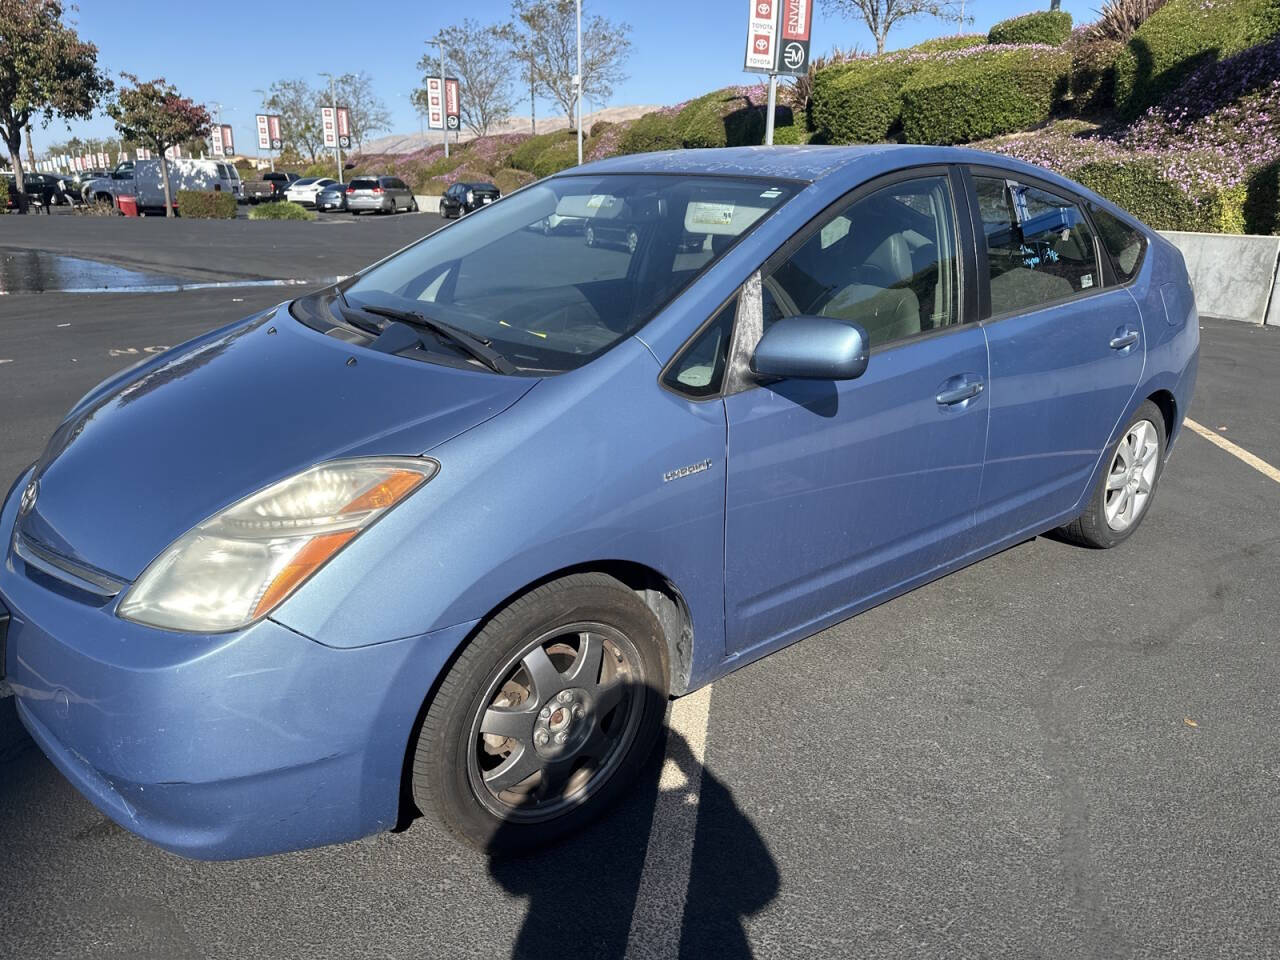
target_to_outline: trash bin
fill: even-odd
[[[139,216],[136,197],[132,196],[119,196],[117,199],[119,209],[122,214],[129,217],[135,217]]]

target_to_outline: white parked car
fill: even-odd
[[[286,200],[310,207],[314,207],[319,193],[325,188],[338,182],[331,178],[306,177],[296,180],[285,191]]]
[[[164,189],[160,161],[153,159],[120,165],[107,177],[88,181],[83,188],[83,196],[86,202],[114,202],[119,196],[134,196],[140,210],[164,209]],[[178,191],[228,191],[238,198],[241,191],[241,181],[234,165],[223,161],[183,158],[167,161],[168,175],[172,199],[176,204]]]

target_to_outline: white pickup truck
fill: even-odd
[[[139,210],[164,209],[164,191],[160,162],[154,159],[120,164],[106,177],[88,181],[83,188],[84,200],[89,203],[97,202],[114,203],[119,196],[135,196]],[[203,159],[175,159],[167,162],[171,196],[176,204],[179,190],[227,191],[240,198],[241,182],[235,166],[227,162]]]

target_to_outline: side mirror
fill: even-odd
[[[841,380],[855,379],[865,372],[868,361],[869,340],[865,329],[855,322],[831,317],[802,315],[779,319],[766,331],[757,346],[751,360],[751,371],[763,377]]]

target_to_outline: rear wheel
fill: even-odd
[[[585,233],[585,242],[588,247],[595,247],[595,236],[593,228],[591,226],[587,226]]]
[[[1164,465],[1165,443],[1165,426],[1162,412],[1149,399],[1136,411],[1107,460],[1108,466],[1099,476],[1087,508],[1079,517],[1061,529],[1062,536],[1074,542],[1097,548],[1114,547],[1132,535],[1148,512]]]
[[[409,212],[419,212],[419,207],[416,200],[415,196],[411,201],[409,208]]]
[[[638,234],[634,229],[628,230],[626,241],[627,248],[629,253],[634,254],[638,246]]]
[[[602,811],[637,774],[662,726],[666,703],[667,669],[662,631],[653,613],[628,587],[604,574],[577,574],[536,588],[494,616],[457,657],[429,707],[414,749],[411,791],[420,810],[457,835],[492,853],[515,853],[543,845],[576,830]]]

